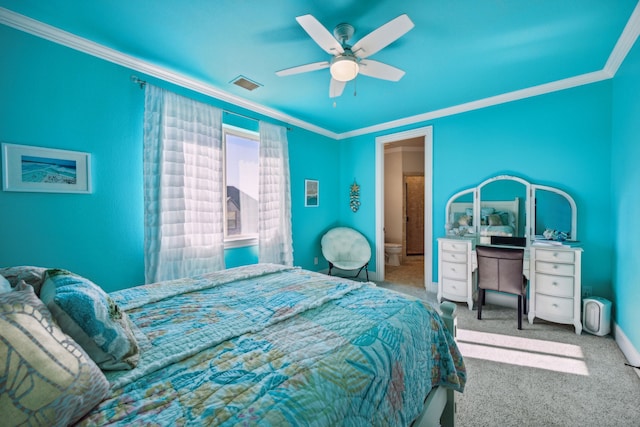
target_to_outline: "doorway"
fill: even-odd
[[[431,125],[423,128],[376,137],[376,262],[376,272],[377,280],[385,280],[385,252],[384,248],[385,238],[385,170],[384,149],[386,144],[416,138],[421,139],[424,149],[423,195],[422,246],[423,270],[424,274],[420,280],[427,292],[433,292],[432,274],[433,270],[433,253],[434,249],[433,240],[432,196],[433,166],[432,160],[433,156],[433,129]],[[406,239],[403,246],[406,254]]]
[[[405,231],[404,232],[406,244],[406,256],[424,255],[424,198],[425,192],[424,175],[405,175],[404,182]]]

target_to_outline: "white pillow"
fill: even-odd
[[[8,292],[12,290],[11,284],[9,282],[4,276],[0,275],[0,293],[3,293]]]

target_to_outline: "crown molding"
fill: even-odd
[[[13,28],[107,61],[197,92],[271,118],[280,121],[335,139],[339,138],[338,134],[281,112],[250,101],[221,90],[211,85],[176,72],[167,69],[107,47],[52,26],[0,7],[0,23]]]
[[[622,33],[602,70],[589,73],[457,105],[342,133],[336,133],[326,129],[257,103],[252,102],[219,89],[211,85],[99,44],[52,26],[0,7],[0,23],[13,28],[136,71],[203,94],[262,115],[336,140],[340,140],[388,130],[484,108],[605,80],[612,79],[640,34],[640,1],[636,6]]]
[[[577,76],[507,93],[466,103],[392,121],[340,134],[339,139],[348,138],[410,125],[436,119],[506,103],[527,98],[597,82],[612,78],[602,70]]]
[[[608,59],[603,70],[613,78],[640,34],[640,2],[638,2],[622,33]]]

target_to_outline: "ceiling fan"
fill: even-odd
[[[347,82],[354,79],[359,73],[370,77],[392,81],[399,81],[406,72],[402,70],[375,60],[366,59],[390,44],[405,34],[414,27],[414,24],[406,14],[401,15],[378,28],[361,39],[352,46],[347,43],[354,34],[354,26],[344,23],[337,25],[332,34],[312,15],[308,14],[296,18],[297,21],[315,42],[326,52],[332,56],[331,60],[312,63],[285,69],[275,72],[279,76],[285,76],[329,68],[331,73],[330,92],[331,99],[341,95]]]

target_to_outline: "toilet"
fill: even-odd
[[[385,243],[385,253],[386,263],[391,266],[400,266],[400,255],[402,251],[402,244],[396,243]]]

